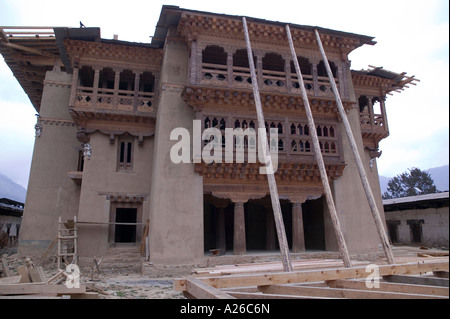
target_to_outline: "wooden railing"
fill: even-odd
[[[136,95],[134,91],[124,90],[117,90],[117,95],[115,89],[99,88],[95,90],[91,87],[78,86],[76,90],[74,101],[74,108],[79,109],[89,109],[90,111],[97,110],[115,112],[113,111],[150,114],[155,113],[155,94],[152,92],[137,92]]]
[[[201,72],[201,77],[198,84],[217,86],[228,87],[245,88],[252,89],[250,69],[246,67],[233,66],[229,73],[227,65],[207,63],[202,63]],[[268,70],[263,69],[261,75],[257,75],[261,83],[260,90],[276,91],[283,93],[300,92],[299,82],[296,74],[292,73],[289,79],[285,72]],[[312,96],[323,97],[334,97],[328,77],[317,76],[315,80],[312,75],[302,75],[307,93]],[[339,79],[335,78],[336,83],[339,89]]]

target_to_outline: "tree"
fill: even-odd
[[[407,171],[400,174],[389,180],[388,185],[388,190],[382,195],[383,199],[400,198],[400,197],[413,196],[423,194],[437,193],[437,190],[433,180],[430,175],[426,171],[422,171],[418,168],[413,167]]]

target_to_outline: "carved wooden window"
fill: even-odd
[[[118,148],[118,171],[132,171],[133,165],[133,143],[132,139],[119,139]]]

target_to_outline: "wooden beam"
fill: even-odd
[[[79,288],[69,288],[64,285],[51,285],[44,283],[22,283],[20,284],[14,284],[0,285],[0,295],[13,295],[36,294],[82,294],[86,293],[86,286],[81,284]]]
[[[394,257],[385,228],[374,197],[371,187],[369,183],[361,157],[348,118],[340,97],[338,89],[326,55],[317,29],[314,29],[316,38],[323,60],[333,92],[335,96],[337,107],[345,129],[354,158],[368,202],[379,236],[382,246],[389,264],[394,264]]]
[[[238,299],[331,299],[328,297],[309,296],[305,295],[292,295],[274,294],[266,293],[268,294],[263,293],[239,292],[234,292],[230,291],[226,293],[228,293],[232,296]]]
[[[449,287],[449,280],[445,278],[422,277],[405,276],[401,275],[385,275],[387,276],[383,276],[383,279],[389,282],[401,283],[419,285],[428,285],[445,287]]]
[[[193,297],[197,299],[235,299],[232,296],[222,291],[212,287],[200,280],[196,278],[190,278],[186,280],[186,292]]]
[[[278,273],[266,273],[250,275],[234,275],[215,277],[201,277],[200,280],[216,288],[240,287],[276,284],[299,283],[343,279],[352,279],[367,278],[370,273],[366,272],[366,267],[353,267],[351,268],[340,268],[320,270],[309,270]],[[448,261],[443,262],[439,261],[426,262],[406,264],[384,265],[379,265],[379,276],[385,276],[399,274],[421,274],[434,271],[448,271],[449,265]],[[185,283],[183,279],[175,280],[174,287],[177,290],[185,290]]]
[[[316,161],[318,166],[323,187],[324,187],[326,201],[335,232],[338,245],[339,251],[342,256],[345,267],[352,267],[351,260],[341,227],[331,191],[329,178],[328,178],[319,142],[316,126],[305,87],[301,70],[298,61],[297,55],[294,46],[289,25],[286,25],[286,31],[291,53],[300,87],[301,89],[301,93],[306,113],[313,145],[313,149]]]
[[[449,289],[445,287],[441,287],[421,285],[403,284],[380,282],[379,284],[379,288],[368,288],[365,281],[357,280],[335,280],[333,281],[327,281],[327,285],[333,288],[342,288],[351,289],[383,291],[387,292],[410,293],[415,294],[444,296],[449,297]]]
[[[292,265],[289,253],[289,249],[282,215],[280,201],[276,183],[271,155],[265,128],[265,123],[257,79],[253,57],[253,52],[251,46],[247,24],[246,18],[242,16],[242,21],[243,25],[248,57],[249,66],[251,72],[252,86],[255,103],[258,122],[258,128],[262,128],[258,132],[264,154],[264,158],[266,166],[266,173],[269,186],[271,200],[274,217],[283,265],[285,272],[292,272]]]
[[[425,299],[446,298],[442,296],[428,295],[423,295],[407,293],[389,292],[373,290],[367,290],[347,289],[323,287],[295,286],[279,285],[268,285],[264,286],[259,286],[258,288],[262,293],[291,295],[299,295],[315,297],[341,298],[362,299]]]
[[[16,44],[10,42],[4,43],[6,42],[2,42],[3,45],[8,47],[14,49],[27,52],[36,54],[47,57],[55,59],[56,57],[55,55],[36,49],[28,47],[22,45]]]

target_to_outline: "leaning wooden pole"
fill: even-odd
[[[274,217],[281,254],[283,267],[285,272],[289,272],[293,271],[289,253],[289,249],[286,237],[286,234],[283,220],[278,192],[274,172],[276,170],[270,170],[272,167],[272,162],[269,145],[267,139],[266,129],[258,131],[261,140],[260,144],[264,153],[264,158],[266,162],[266,166],[270,168],[267,171],[267,177],[269,186],[272,205]],[[251,75],[253,92],[255,103],[259,128],[265,128],[265,122],[260,97],[253,56],[248,30],[246,18],[244,16],[242,19],[243,24],[249,64]]]
[[[394,264],[394,258],[385,229],[382,221],[365,171],[354,137],[353,133],[340,97],[339,92],[337,87],[326,55],[320,38],[319,32],[315,28],[315,33],[317,41],[326,69],[333,92],[335,96],[337,107],[343,123],[357,167],[361,180],[377,229],[385,255],[389,264]]]
[[[335,206],[326,170],[320,147],[315,123],[304,84],[303,78],[295,50],[289,25],[285,25],[291,53],[299,83],[309,126],[313,144],[313,149],[320,173],[321,179],[325,194],[326,200],[335,232],[340,253],[343,259],[345,267],[352,267],[351,261],[345,240],[341,228],[337,212]]]

